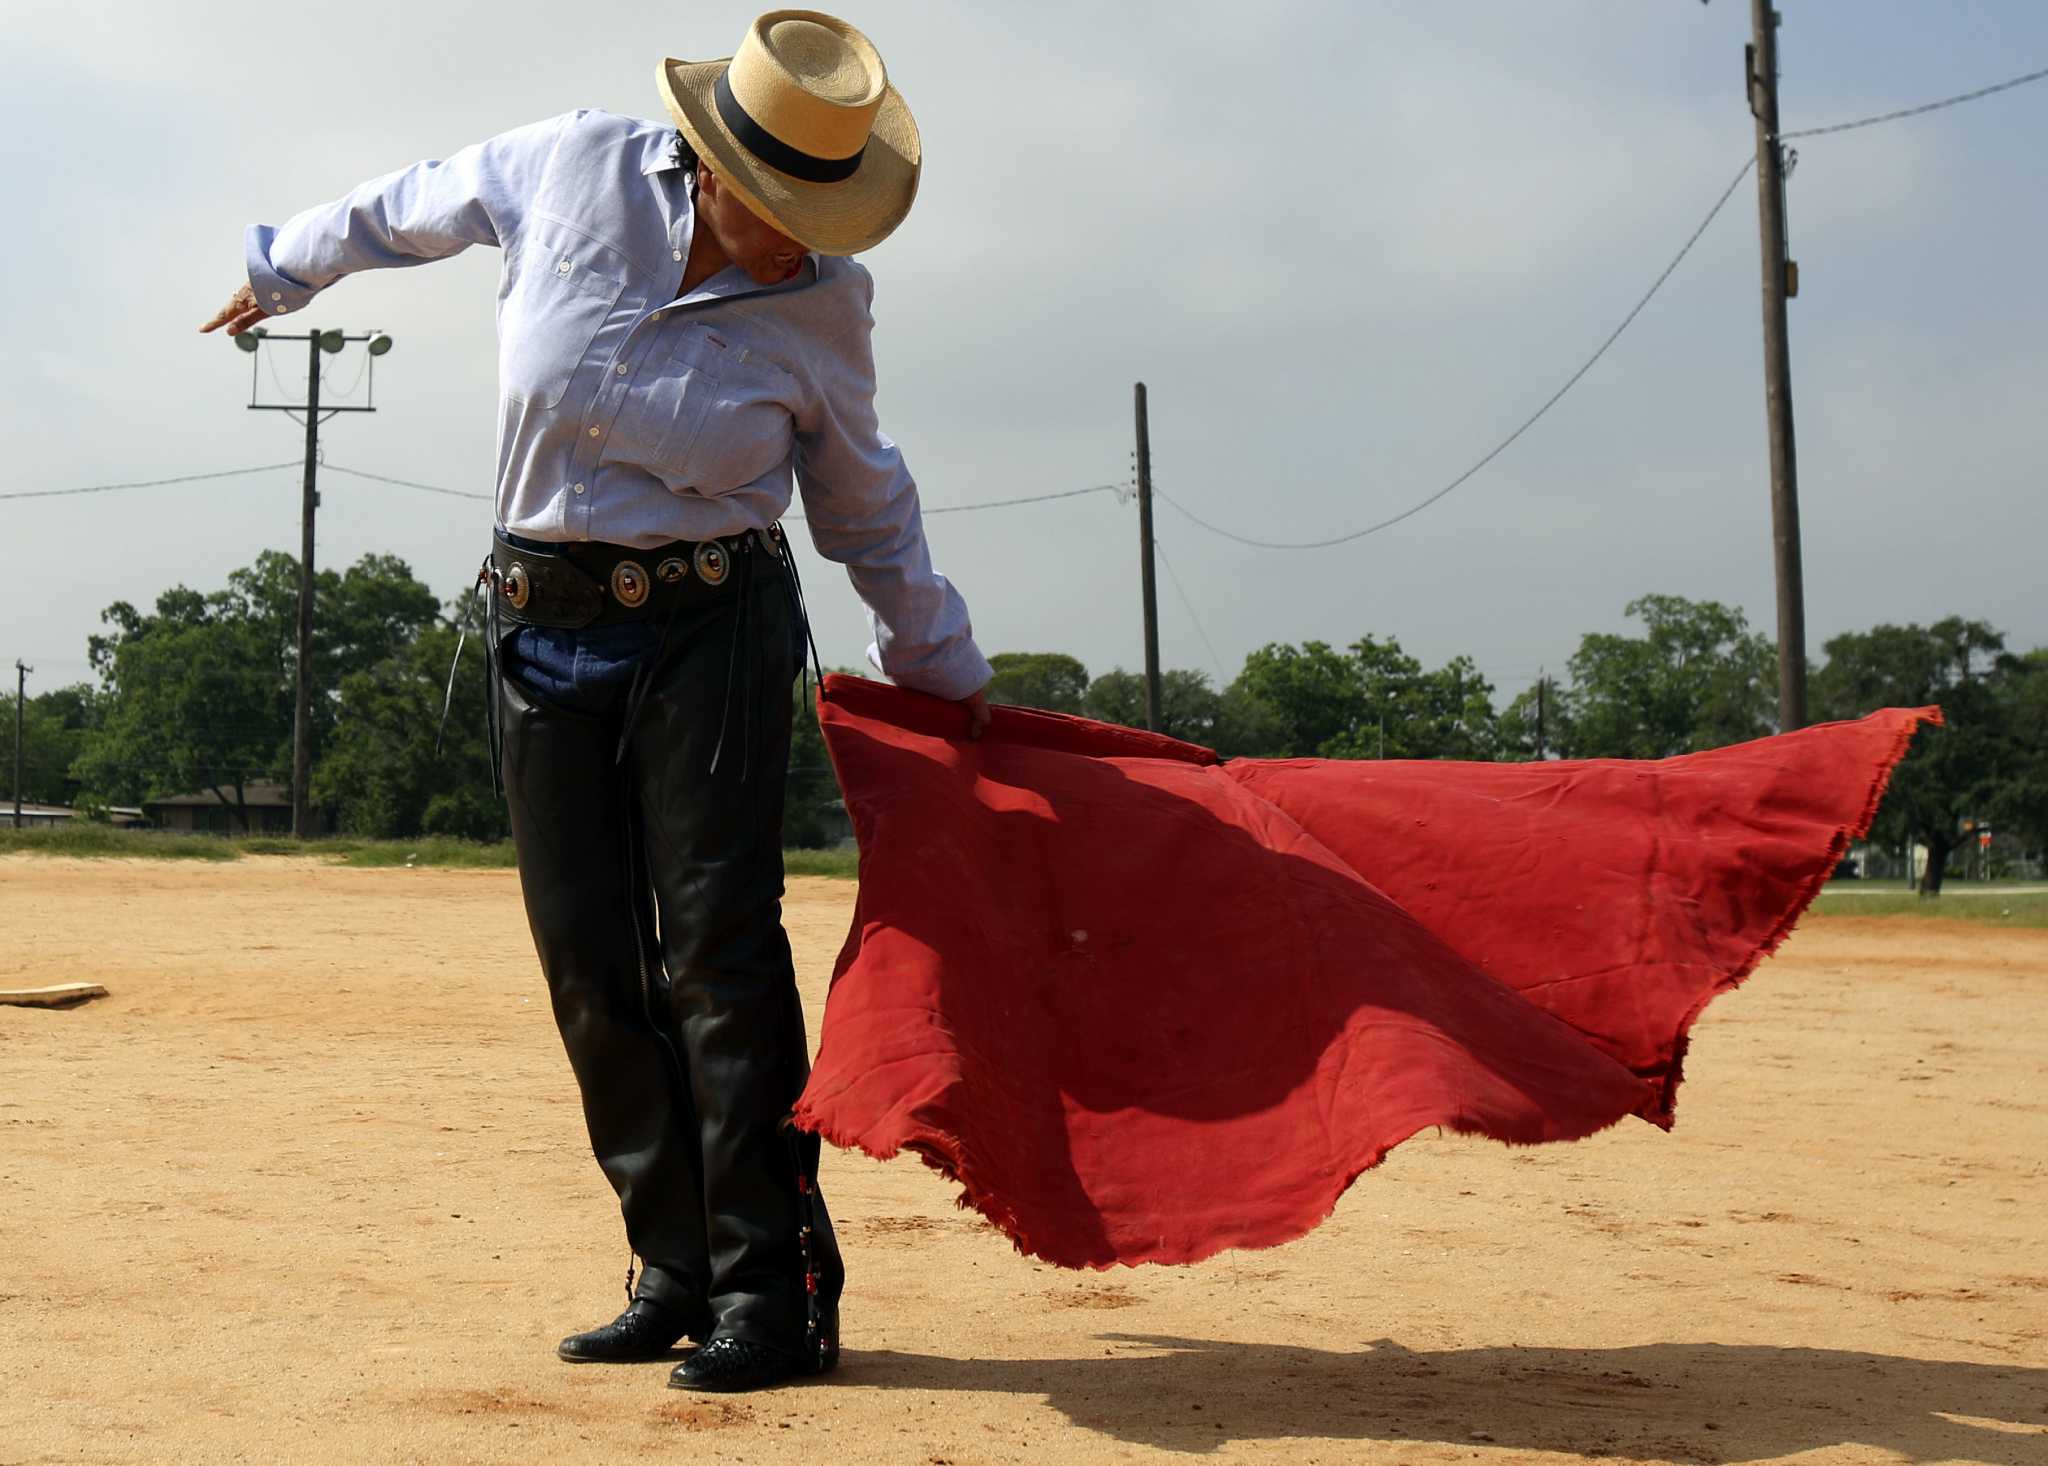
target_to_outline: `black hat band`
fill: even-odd
[[[721,119],[737,140],[758,159],[781,172],[803,181],[815,183],[835,183],[851,177],[859,168],[866,147],[848,157],[831,159],[817,157],[790,146],[761,127],[740,105],[729,87],[727,73],[720,73],[714,85],[714,101]]]

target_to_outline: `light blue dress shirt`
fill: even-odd
[[[809,255],[795,280],[765,289],[731,267],[677,298],[695,220],[688,179],[674,159],[671,126],[581,110],[519,129],[371,182],[278,228],[252,224],[246,234],[247,273],[260,305],[272,315],[301,312],[318,291],[353,271],[425,263],[482,243],[503,251],[497,311],[500,390],[497,517],[510,532],[544,541],[605,541],[639,547],[732,535],[774,523],[799,487],[812,538],[821,555],[845,565],[874,625],[870,659],[894,681],[947,698],[965,698],[991,678],[960,595],[930,564],[914,480],[875,416],[870,273],[852,259]]]

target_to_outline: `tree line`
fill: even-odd
[[[1252,652],[1227,686],[1187,668],[1162,673],[1160,730],[1232,757],[1425,758],[1500,760],[1669,757],[1775,733],[1775,647],[1732,607],[1649,594],[1626,605],[1634,633],[1587,633],[1563,668],[1503,704],[1469,656],[1429,668],[1392,638],[1366,634],[1348,645],[1271,643]],[[211,594],[174,586],[147,611],[116,601],[87,645],[96,680],[37,694],[22,708],[24,798],[97,810],[209,789],[231,810],[242,810],[249,783],[290,779],[298,569],[292,556],[268,551]],[[473,644],[448,684],[458,638],[481,631],[473,598],[441,603],[399,557],[373,554],[316,578],[312,799],[343,832],[375,836],[504,837],[504,806],[493,796],[483,718],[484,658]],[[2048,845],[2048,648],[2016,653],[1988,623],[1951,617],[1928,626],[1884,626],[1831,638],[1809,680],[1815,718],[1853,718],[1883,706],[1943,705],[1947,726],[1922,732],[1887,794],[1872,838],[1890,847],[1914,840],[1928,849],[1925,889],[1938,890],[1950,858],[1977,829],[1998,828],[2035,853]],[[991,698],[1142,727],[1146,713],[1143,676],[1117,668],[1094,676],[1079,659],[1054,651],[997,654]],[[786,800],[791,844],[827,843],[835,832],[836,785],[812,711],[795,688],[795,731]],[[0,725],[0,768],[13,763],[14,708]],[[451,710],[438,747],[444,698]]]

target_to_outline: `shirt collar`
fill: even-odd
[[[644,176],[676,170],[680,167],[674,145],[677,131],[672,127],[666,130],[652,132],[643,144],[644,155],[641,171]]]

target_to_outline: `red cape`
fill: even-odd
[[[1668,1129],[1689,1027],[1712,996],[1737,984],[1786,934],[1872,817],[1889,772],[1931,710],[1899,710],[1664,762],[1231,761],[1166,737],[1030,709],[999,708],[984,739],[967,743],[958,706],[861,679],[827,677],[819,713],[862,851],[857,907],[826,1006],[821,1050],[796,1118],[834,1143],[886,1158],[907,1147],[959,1182],[971,1203],[1029,1252],[1063,1266],[1195,1261],[1228,1247],[1272,1246],[1313,1228],[1358,1175],[1415,1132],[1435,1125],[1519,1144],[1582,1138],[1633,1114]]]

